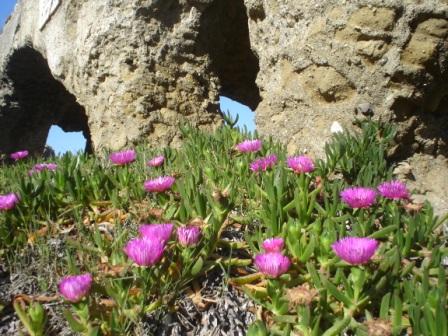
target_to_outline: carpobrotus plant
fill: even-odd
[[[283,250],[284,246],[284,239],[280,237],[276,237],[272,238],[269,238],[264,241],[263,240],[262,247],[266,252],[280,252]]]
[[[174,225],[171,223],[166,223],[162,224],[144,224],[139,227],[139,233],[141,234],[142,238],[152,239],[156,239],[162,242],[167,242],[169,239],[173,231]]]
[[[189,226],[183,227],[179,227],[177,230],[177,234],[178,240],[181,245],[185,247],[191,246],[195,246],[199,241],[202,235],[201,230],[198,226],[191,225]]]
[[[161,260],[163,256],[165,249],[165,242],[155,237],[151,236],[152,237],[135,238],[130,240],[125,246],[124,251],[129,258],[136,264],[140,266],[152,266]]]
[[[92,274],[86,273],[88,274],[66,276],[66,277],[62,278],[58,285],[60,294],[67,300],[75,303],[79,301],[88,294],[92,285],[93,279]]]
[[[258,270],[262,273],[272,278],[276,278],[283,274],[287,272],[291,264],[291,263],[288,257],[279,252],[269,252],[265,253],[259,254],[255,256],[254,263]]]
[[[313,172],[315,168],[314,163],[311,158],[308,157],[304,155],[300,156],[288,157],[287,162],[288,167],[292,169],[295,173],[308,173]]]
[[[377,195],[375,190],[371,188],[361,187],[349,187],[351,188],[344,189],[341,193],[341,198],[349,207],[354,208],[367,208],[371,206],[375,201]]]
[[[379,193],[385,198],[398,200],[399,199],[408,199],[410,195],[408,190],[406,186],[403,182],[395,180],[396,181],[390,181],[382,183],[378,186]]]
[[[271,168],[276,164],[278,159],[276,155],[272,154],[255,160],[250,164],[250,170],[254,172],[266,171],[267,170]]]
[[[152,167],[158,167],[162,165],[163,165],[164,161],[165,161],[165,157],[162,155],[160,155],[153,158],[147,162],[147,166]]]
[[[135,150],[131,149],[130,150],[126,150],[124,151],[111,153],[109,157],[110,160],[113,164],[121,166],[122,165],[126,165],[135,161],[136,159],[136,154]]]
[[[58,166],[56,163],[39,163],[35,165],[34,166],[30,171],[29,169],[28,175],[30,175],[30,176],[36,173],[38,173],[44,171],[48,171],[55,172]]]
[[[175,178],[171,176],[160,176],[160,177],[153,179],[152,179],[145,181],[144,186],[145,190],[149,192],[163,192],[169,190],[173,185],[175,181]]]
[[[7,193],[9,194],[1,195],[0,196],[0,211],[4,211],[9,210],[15,207],[18,202],[19,202],[20,198],[14,193]]]
[[[262,141],[258,139],[253,139],[255,140],[246,140],[240,143],[235,146],[236,150],[243,153],[257,152],[261,150],[262,146]]]
[[[18,161],[23,159],[27,157],[28,157],[29,153],[27,150],[22,150],[24,151],[18,151],[10,154],[10,158],[14,160],[14,161]]]
[[[192,127],[180,125],[184,145],[179,149],[151,149],[145,145],[136,146],[134,163],[123,167],[106,167],[107,153],[101,158],[69,154],[56,158],[53,166],[42,164],[33,169],[33,158],[17,163],[6,160],[0,171],[0,217],[0,261],[12,271],[18,269],[37,277],[40,287],[27,296],[18,295],[12,305],[27,329],[45,334],[45,327],[55,319],[43,317],[61,311],[74,332],[86,335],[133,335],[141,332],[142,322],[157,319],[168,312],[172,318],[187,292],[192,292],[199,311],[214,303],[202,304],[200,287],[215,269],[226,272],[224,286],[230,285],[247,294],[257,307],[257,321],[248,330],[247,335],[369,335],[373,330],[399,336],[406,334],[446,336],[447,318],[446,270],[441,263],[448,255],[441,229],[445,219],[435,217],[429,204],[414,204],[405,185],[395,180],[386,156],[394,133],[390,126],[371,122],[359,125],[363,130],[360,134],[338,133],[326,147],[326,159],[313,161],[305,156],[287,157],[285,148],[273,139],[247,140],[258,136],[240,132],[230,127],[235,122],[226,117],[227,123],[211,135]],[[187,332],[200,333],[195,327],[201,325],[199,316]],[[30,169],[34,171],[55,170],[27,177],[26,173]],[[164,159],[149,165],[162,152]],[[55,276],[64,278],[57,289]]]
[[[374,239],[369,238],[349,237],[340,239],[331,246],[336,255],[345,261],[353,265],[357,265],[364,264],[369,262],[378,247],[378,242]]]

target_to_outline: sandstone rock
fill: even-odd
[[[357,113],[359,113],[365,115],[373,115],[373,112],[371,104],[367,102],[363,102],[359,104],[358,105],[356,108]]]
[[[387,0],[342,1],[336,0],[323,1],[313,0],[278,1],[272,0],[246,0],[252,49],[259,56],[260,68],[257,79],[262,99],[256,111],[256,120],[259,131],[265,135],[272,135],[284,141],[289,148],[306,149],[318,156],[322,154],[322,145],[331,135],[330,126],[336,120],[345,128],[350,128],[361,103],[369,102],[375,118],[396,123],[400,129],[395,155],[403,158],[417,151],[439,155],[447,152],[447,135],[448,123],[445,98],[448,94],[448,45],[446,41],[447,31],[448,7],[444,1],[409,1]]]
[[[185,121],[204,129],[211,129],[221,123],[218,107],[219,94],[224,94],[255,108],[260,98],[255,82],[258,63],[250,48],[246,12],[243,1],[209,0],[80,0],[74,1],[52,0],[20,0],[0,37],[0,151],[7,152],[22,148],[41,152],[51,125],[56,124],[66,131],[83,131],[95,150],[102,148],[118,149],[142,140],[158,145],[175,144],[180,141],[179,123]]]
[[[435,214],[441,217],[442,216],[448,213],[448,199],[446,195],[448,195],[448,159],[441,156],[434,157],[429,155],[421,154],[415,154],[407,160],[412,168],[412,173],[415,179],[408,180],[407,184],[411,190],[413,190],[415,194],[413,198],[417,201],[422,201],[426,200],[430,201],[434,208]]]

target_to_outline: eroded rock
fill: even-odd
[[[322,145],[329,137],[331,124],[336,120],[345,128],[350,129],[361,104],[369,103],[368,116],[375,110],[374,118],[398,123],[399,131],[396,152],[397,157],[405,157],[419,151],[435,155],[447,153],[447,113],[443,99],[448,95],[447,29],[448,9],[445,1],[404,1],[392,0],[338,1],[305,1],[245,0],[248,12],[251,45],[260,59],[260,69],[257,80],[262,100],[256,111],[257,127],[262,134],[274,136],[285,142],[290,150],[307,151],[317,156],[322,154]],[[435,127],[440,131],[431,132]]]
[[[7,152],[22,148],[41,152],[51,125],[55,123],[65,130],[83,131],[96,150],[102,148],[118,149],[143,140],[156,145],[176,145],[180,140],[179,123],[185,120],[203,129],[212,129],[221,123],[221,117],[218,113],[219,94],[224,94],[255,108],[260,100],[255,78],[258,71],[258,62],[250,48],[246,12],[243,1],[207,0],[149,0],[143,1],[93,0],[71,1],[49,0],[22,0],[17,5],[14,13],[5,27],[0,40],[0,151]]]

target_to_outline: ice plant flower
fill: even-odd
[[[269,252],[256,255],[254,259],[254,263],[258,270],[262,273],[270,277],[275,278],[287,272],[291,264],[290,259],[279,252]]]
[[[409,197],[409,192],[406,186],[403,182],[396,180],[393,181],[385,182],[379,185],[378,188],[380,194],[384,197],[390,199],[408,199]]]
[[[134,238],[129,241],[124,248],[125,254],[135,263],[140,266],[151,266],[155,264],[160,261],[163,255],[165,248],[165,243],[156,239],[146,238]]]
[[[371,238],[345,237],[332,244],[332,248],[335,254],[342,259],[348,263],[355,265],[364,264],[368,262],[372,257],[380,244],[377,240]]]
[[[376,192],[373,188],[359,187],[350,187],[343,190],[340,194],[341,198],[346,204],[352,208],[367,208],[371,206],[375,202],[376,196]]]
[[[299,156],[289,157],[287,159],[287,163],[288,167],[292,169],[295,173],[308,173],[314,171],[315,168],[313,160],[307,156],[301,155],[303,156]]]
[[[284,239],[280,237],[274,237],[272,238],[266,239],[262,244],[262,248],[267,252],[281,252],[284,246]]]
[[[236,145],[235,148],[240,152],[245,153],[252,152],[256,152],[260,150],[262,146],[262,141],[258,139],[253,139],[255,140],[246,140]]]
[[[58,286],[60,294],[67,300],[75,303],[79,301],[89,293],[93,280],[92,275],[88,273],[80,275],[75,275],[67,276],[61,279]]]
[[[136,154],[135,150],[129,149],[131,150],[127,150],[119,152],[115,152],[111,154],[110,153],[109,159],[116,165],[125,165],[134,162],[136,158]]]
[[[164,163],[165,157],[162,155],[152,158],[150,161],[147,162],[147,166],[152,167],[157,167],[161,166]]]
[[[177,235],[179,243],[184,247],[196,245],[199,241],[201,237],[201,231],[200,227],[192,225],[184,227],[179,227],[177,230]]]
[[[140,234],[142,238],[151,239],[156,239],[164,243],[169,240],[170,237],[172,233],[174,226],[173,224],[169,223],[165,223],[163,224],[144,224],[140,226],[139,231]]]
[[[9,210],[15,207],[15,206],[19,201],[20,199],[17,194],[13,193],[7,193],[9,194],[1,195],[0,196],[0,211],[4,211]]]
[[[28,173],[30,176],[34,174],[34,173],[41,172],[45,170],[51,171],[55,171],[57,168],[58,167],[57,164],[53,163],[39,163],[41,164],[36,164]]]
[[[16,161],[26,158],[29,154],[30,153],[26,150],[22,150],[24,151],[18,151],[10,154],[10,158]]]
[[[146,180],[144,183],[144,187],[146,191],[151,192],[163,192],[171,188],[175,181],[175,178],[171,176],[161,176],[154,179]]]
[[[254,172],[262,171],[266,171],[268,168],[272,168],[277,162],[277,156],[273,154],[274,155],[271,155],[254,160],[250,165],[250,169]]]

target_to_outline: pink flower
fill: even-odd
[[[262,243],[262,248],[267,252],[281,252],[284,246],[284,242],[283,238],[278,237],[275,237],[267,239]]]
[[[179,243],[184,247],[196,245],[199,241],[201,237],[201,231],[200,227],[192,225],[184,227],[179,227],[177,230],[177,235]]]
[[[375,239],[367,238],[351,237],[347,237],[339,240],[333,244],[332,243],[332,248],[335,254],[345,261],[353,265],[365,264],[369,261],[374,254],[380,244]]]
[[[375,201],[376,196],[376,192],[373,188],[357,187],[351,187],[343,190],[340,194],[343,201],[349,206],[353,208],[366,208],[371,206]]]
[[[271,277],[276,278],[282,274],[287,272],[291,264],[291,262],[289,258],[278,252],[269,252],[265,253],[259,254],[255,256],[254,263],[258,270],[262,273],[266,275]]]
[[[161,260],[165,249],[165,243],[160,241],[156,239],[146,238],[135,238],[130,240],[127,244],[124,249],[125,254],[135,263],[140,266],[151,266],[155,264]]]
[[[250,164],[250,169],[254,172],[262,171],[266,171],[268,168],[272,168],[277,162],[277,156],[275,155],[270,155],[265,157],[257,159]]]
[[[296,157],[291,157],[287,158],[287,163],[288,167],[292,169],[295,173],[307,173],[312,172],[315,168],[314,163],[312,159],[306,156],[294,156]]]
[[[26,158],[29,154],[30,153],[26,150],[22,150],[24,151],[18,151],[10,154],[10,158],[16,161]]]
[[[157,167],[161,166],[164,163],[165,157],[162,155],[152,158],[150,161],[147,162],[147,166],[153,167]]]
[[[396,180],[395,181],[385,182],[379,185],[378,188],[379,191],[382,196],[389,199],[408,199],[409,197],[409,192],[406,186],[403,182]]]
[[[15,206],[19,201],[20,199],[18,195],[14,193],[7,193],[9,194],[1,195],[0,196],[0,211],[4,211],[9,210],[15,207]]]
[[[51,171],[55,171],[57,168],[58,167],[57,164],[53,163],[39,163],[41,164],[36,164],[28,173],[30,176],[34,174],[34,173],[41,172],[45,170]]]
[[[262,146],[262,141],[257,139],[253,140],[246,140],[236,145],[235,148],[239,151],[243,153],[254,152],[256,152],[260,150]]]
[[[135,150],[130,149],[132,150],[127,150],[110,154],[109,159],[116,165],[125,165],[134,162],[136,158],[136,154]]]
[[[81,275],[77,275],[67,276],[61,279],[58,286],[59,287],[59,291],[63,297],[69,301],[73,302],[77,302],[81,300],[85,296],[89,293],[93,280],[92,275],[88,273]]]
[[[144,187],[146,191],[151,192],[163,192],[171,188],[175,181],[175,178],[170,176],[161,176],[159,177],[154,179],[148,180],[144,182]]]
[[[139,233],[141,234],[142,238],[152,239],[156,239],[164,243],[169,240],[173,230],[173,224],[169,223],[166,223],[162,224],[145,224],[141,225],[139,229]]]

